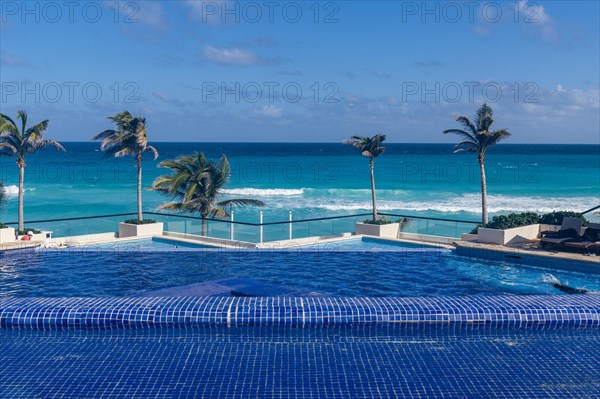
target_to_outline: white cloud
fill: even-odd
[[[544,39],[550,40],[554,40],[558,39],[558,33],[555,28],[553,19],[547,13],[545,9],[542,5],[536,3],[532,3],[528,0],[520,0],[517,4],[520,20],[524,24],[532,26]]]
[[[480,8],[476,14],[477,20],[473,29],[476,34],[482,36],[488,36],[494,34],[500,26],[516,25],[521,29],[523,34],[530,37],[539,38],[550,41],[557,41],[559,38],[559,34],[556,28],[554,19],[550,16],[542,5],[526,0],[520,0],[515,3],[505,3],[502,9],[498,13],[498,18],[488,15],[488,11],[484,11],[486,5],[480,5]]]
[[[283,109],[279,107],[272,105],[264,105],[254,110],[253,113],[254,116],[262,117],[275,118],[280,118],[283,114]]]
[[[277,60],[260,56],[249,50],[245,50],[237,48],[217,48],[210,46],[205,46],[203,50],[203,56],[209,61],[220,64],[227,65],[241,65],[246,66],[250,65],[271,64],[276,63]]]

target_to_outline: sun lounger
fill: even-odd
[[[544,248],[551,246],[555,247],[562,246],[565,242],[577,240],[583,223],[582,218],[572,217],[564,217],[559,231],[553,232],[545,231],[547,232],[542,232],[542,237],[539,244]]]
[[[600,252],[600,223],[591,223],[586,229],[584,233],[580,239],[573,240],[569,240],[563,243],[564,246],[568,248],[586,251],[587,252]]]

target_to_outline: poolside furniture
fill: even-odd
[[[558,247],[562,246],[567,241],[578,239],[583,222],[582,218],[574,217],[564,217],[559,231],[553,232],[547,231],[541,233],[540,247],[545,248],[549,246]]]
[[[568,240],[562,244],[567,248],[582,250],[588,252],[600,252],[600,223],[590,223],[581,238],[574,240]]]

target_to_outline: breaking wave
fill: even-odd
[[[222,192],[227,195],[257,196],[261,197],[270,196],[299,196],[304,194],[304,189],[270,189],[248,188],[241,188],[237,189],[223,189]]]
[[[18,196],[18,190],[19,192],[18,186],[14,185],[4,186],[4,191],[7,196],[10,197]],[[35,190],[35,188],[26,188],[25,191],[31,191]]]
[[[313,208],[331,211],[358,211],[371,209],[370,190],[344,189],[314,189],[310,188],[294,189],[272,189],[243,188],[224,190],[224,194],[252,197],[278,197],[268,202],[268,207],[293,209],[304,208]],[[419,212],[431,212],[454,213],[464,212],[477,214],[481,212],[481,195],[475,193],[469,194],[437,193],[435,198],[428,194],[399,190],[378,190],[378,209],[384,211],[399,210]],[[546,213],[558,210],[575,211],[580,211],[591,208],[597,205],[597,199],[593,197],[554,197],[492,195],[488,197],[488,209],[490,213],[534,211],[540,213]]]

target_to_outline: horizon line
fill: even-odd
[[[155,140],[148,140],[152,143],[193,143],[216,144],[345,144],[341,141],[260,141],[177,141]],[[583,142],[573,143],[538,143],[524,142],[506,143],[497,143],[496,146],[513,145],[596,145],[600,146],[600,142],[596,143],[587,143]],[[386,144],[405,144],[434,145],[456,145],[455,143],[441,142],[397,142],[387,141]],[[57,141],[64,143],[98,143],[97,141],[87,140],[83,141],[73,140],[62,140],[58,139]]]

